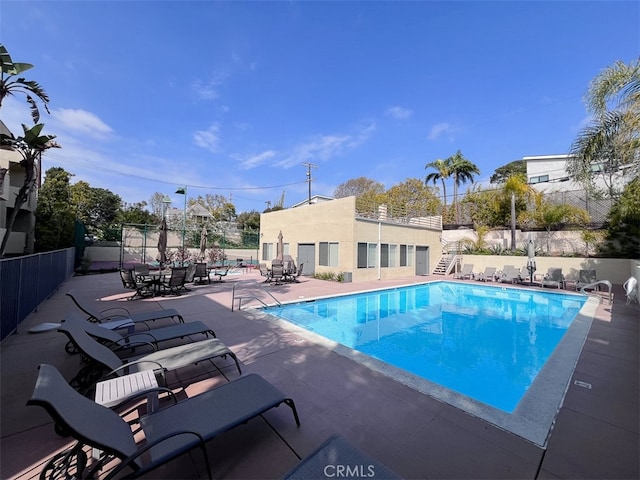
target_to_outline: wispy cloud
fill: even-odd
[[[305,162],[315,160],[322,161],[326,161],[347,151],[356,148],[366,142],[375,130],[376,127],[374,123],[370,123],[361,127],[351,134],[318,135],[314,137],[309,141],[298,145],[293,148],[290,154],[276,164],[277,167],[290,168]]]
[[[219,88],[224,82],[227,76],[224,72],[220,71],[214,73],[212,78],[206,81],[199,79],[195,80],[192,84],[192,88],[198,97],[203,100],[214,100],[220,97]]]
[[[194,141],[196,145],[200,147],[208,150],[214,153],[220,152],[220,128],[218,124],[214,124],[206,130],[202,130],[194,132]]]
[[[394,106],[387,109],[386,114],[394,118],[399,120],[403,120],[408,118],[412,116],[413,112],[412,110],[399,106]]]
[[[66,130],[70,133],[78,133],[96,138],[104,138],[113,133],[112,128],[102,121],[99,117],[92,113],[81,109],[64,109],[53,110],[52,115],[57,122]]]
[[[237,156],[234,157],[240,161],[239,168],[246,170],[254,168],[263,164],[270,159],[276,156],[276,152],[272,150],[269,150],[264,152],[244,158]]]
[[[443,136],[448,136],[450,140],[454,139],[453,132],[454,134],[457,130],[456,128],[445,122],[441,122],[432,126],[427,137],[430,140],[435,140]]]

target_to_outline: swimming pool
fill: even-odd
[[[590,319],[585,310],[596,312],[593,303],[581,295],[470,283],[440,281],[418,285],[315,300],[265,308],[264,312],[311,333],[313,339],[327,339],[343,347],[343,351],[359,352],[366,355],[350,355],[376,369],[428,394],[459,407],[540,444],[544,441],[563,396],[590,324]],[[540,410],[547,411],[546,426],[529,425],[530,421],[538,424]]]

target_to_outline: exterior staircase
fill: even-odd
[[[449,275],[453,270],[456,264],[461,261],[462,258],[460,254],[461,247],[458,242],[447,242],[444,238],[441,242],[443,250],[443,254],[433,270],[431,274],[438,275]]]

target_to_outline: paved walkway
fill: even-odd
[[[600,304],[546,449],[537,446],[371,370],[327,348],[315,344],[272,323],[256,320],[244,311],[230,312],[233,285],[239,295],[259,297],[271,303],[266,291],[283,301],[426,281],[424,276],[393,281],[341,284],[303,277],[300,284],[265,286],[256,272],[229,277],[225,283],[197,286],[181,297],[166,297],[127,302],[117,273],[73,277],[26,319],[18,333],[9,337],[1,344],[1,478],[36,478],[44,461],[70,441],[55,434],[50,419],[40,408],[24,406],[33,389],[39,363],[53,363],[69,380],[78,369],[79,358],[64,353],[65,337],[55,331],[30,335],[29,328],[44,322],[58,322],[73,305],[64,293],[73,289],[100,308],[123,306],[136,311],[160,308],[176,308],[189,320],[203,320],[239,356],[245,373],[258,372],[295,399],[303,425],[297,429],[288,408],[278,408],[207,443],[215,478],[244,479],[279,478],[335,432],[405,478],[492,478],[527,479],[586,478],[639,479],[639,368],[638,345],[640,308],[636,305],[625,305],[621,287],[616,285],[614,305]],[[215,361],[223,374],[198,367],[180,373],[179,380],[188,386],[184,394],[192,395],[239,376],[231,361]],[[183,457],[152,473],[148,478],[206,478],[199,451]],[[247,305],[258,305],[253,299]]]

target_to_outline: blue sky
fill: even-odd
[[[618,59],[629,63],[640,55],[640,2],[634,1],[359,2],[67,1],[1,1],[0,6],[0,39],[15,61],[35,64],[27,78],[37,80],[50,96],[51,115],[44,115],[45,133],[56,135],[62,147],[45,156],[44,169],[58,165],[92,186],[109,189],[127,202],[147,201],[155,191],[168,194],[179,208],[185,198],[172,192],[187,184],[189,198],[209,193],[230,196],[238,212],[264,209],[285,194],[285,207],[308,198],[305,161],[318,166],[312,169],[312,194],[331,195],[338,184],[363,175],[390,187],[408,178],[425,178],[425,164],[460,151],[481,169],[480,181],[487,180],[496,168],[524,156],[566,153],[580,128],[589,120],[582,99],[591,78]],[[31,119],[21,98],[4,102],[0,116],[15,134]]]

